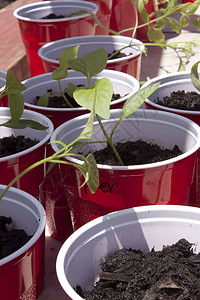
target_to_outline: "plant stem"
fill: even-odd
[[[106,131],[105,130],[100,118],[97,114],[96,117],[102,130],[104,135],[106,138],[107,142],[113,151],[115,155],[121,166],[125,166],[124,165],[120,157],[118,152],[117,151],[115,146],[113,145],[111,137],[110,139]]]
[[[64,92],[62,90],[60,80],[58,80],[59,88],[62,95],[62,96],[66,102],[69,107],[72,108],[73,108],[73,104],[72,106],[71,104],[67,99],[65,96]]]

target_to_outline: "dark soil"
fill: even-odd
[[[89,300],[162,300],[200,300],[200,254],[193,253],[192,247],[193,245],[184,239],[182,239],[172,246],[164,246],[162,251],[155,251],[154,249],[149,253],[144,253],[138,250],[126,249],[119,250],[111,254],[101,266],[102,270],[100,274],[100,279],[96,284],[91,291],[83,292],[79,285],[76,290],[82,298]]]
[[[114,52],[108,54],[108,60],[116,59],[121,58],[128,56],[128,55],[120,51],[116,50],[112,51]],[[110,58],[109,58],[112,54],[113,56]],[[133,53],[128,54],[130,55]]]
[[[22,151],[27,149],[35,145],[40,141],[36,140],[33,140],[29,138],[25,138],[25,137],[20,135],[20,136],[15,137],[12,135],[8,137],[4,137],[0,139],[0,158],[5,157],[10,155],[15,154]]]
[[[49,100],[48,105],[47,107],[56,108],[69,108],[69,106],[66,102],[62,96],[58,96],[58,95],[53,94],[49,96]],[[80,107],[76,101],[75,101],[73,97],[69,96],[67,92],[65,92],[65,96],[69,102],[74,108],[79,107]],[[121,98],[120,94],[113,94],[111,102],[112,101],[117,100]],[[36,104],[38,100],[39,100],[40,96],[36,96]],[[48,92],[52,92],[52,90],[50,89],[46,91]],[[82,85],[78,85],[79,88]]]
[[[18,250],[28,242],[32,236],[28,236],[24,230],[22,229],[10,229],[9,231],[9,228],[12,223],[12,219],[4,216],[0,216],[0,259],[2,259]]]
[[[145,142],[146,141],[138,140],[134,142],[130,141],[123,143],[117,143],[115,146],[125,166],[126,165],[137,165],[157,162],[169,159],[177,156],[183,153],[176,144],[172,150],[168,149],[163,149],[157,145]],[[120,165],[117,159],[114,155],[109,145],[105,148],[100,150],[93,153],[97,163],[115,166]]]
[[[86,14],[86,11],[78,10],[80,11],[75,11],[67,15],[57,15],[53,13],[48,14],[48,15],[41,18],[42,19],[56,19],[63,18],[67,18],[80,15]]]
[[[171,96],[166,96],[161,99],[159,97],[156,99],[154,99],[154,103],[164,106],[176,109],[184,110],[199,111],[200,111],[200,94],[199,94],[195,92],[186,92],[183,90],[177,90],[179,91],[174,91],[169,95]]]

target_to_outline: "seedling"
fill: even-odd
[[[200,0],[196,0],[195,2],[191,3],[185,3],[177,4],[177,0],[163,1],[164,5],[149,15],[145,9],[144,0],[130,0],[133,6],[135,13],[136,18],[136,22],[135,26],[131,28],[127,28],[118,32],[114,31],[110,28],[105,27],[99,20],[95,14],[91,13],[97,24],[99,26],[107,30],[111,33],[117,35],[122,35],[126,32],[131,30],[133,31],[132,38],[134,38],[137,29],[147,26],[148,30],[147,34],[150,42],[143,43],[145,47],[152,46],[156,46],[160,47],[164,50],[168,48],[172,49],[178,57],[179,61],[178,71],[182,71],[185,70],[185,63],[184,58],[189,59],[194,53],[192,48],[195,47],[200,48],[200,35],[191,41],[170,43],[167,44],[165,35],[162,31],[166,25],[173,30],[176,34],[181,34],[183,28],[187,27],[191,23],[196,26],[199,31],[200,27],[200,22],[199,18],[194,18],[193,15],[196,11],[200,4]],[[138,26],[138,11],[142,18],[144,23]],[[139,45],[131,43],[125,47],[118,50],[118,51],[122,51],[124,48],[131,47],[133,48]]]
[[[28,127],[39,130],[46,130],[47,128],[41,124],[35,121],[26,119],[21,119],[24,109],[24,99],[21,93],[21,92],[25,90],[26,88],[23,84],[16,80],[16,79],[12,71],[8,71],[6,77],[6,84],[4,88],[0,93],[0,100],[5,96],[9,97],[8,98],[8,102],[10,109],[11,119],[8,121],[4,123],[0,124],[0,126],[10,127],[11,128],[22,129]]]
[[[61,74],[67,75],[66,74],[68,66],[73,70],[81,72],[87,77],[88,87],[82,87],[70,86],[71,91],[74,98],[79,105],[89,110],[90,114],[84,129],[79,136],[74,139],[69,145],[58,141],[54,141],[59,144],[60,144],[61,148],[57,153],[34,164],[25,170],[14,179],[7,187],[1,195],[1,199],[8,189],[21,177],[32,169],[44,163],[51,162],[49,172],[55,163],[59,163],[71,165],[79,169],[82,173],[85,179],[84,184],[87,183],[90,190],[93,194],[99,186],[99,177],[97,164],[92,154],[89,154],[86,158],[80,154],[75,154],[71,151],[76,148],[88,143],[93,134],[93,124],[95,117],[96,117],[103,132],[105,137],[105,141],[95,141],[98,143],[108,143],[121,164],[123,165],[122,161],[112,141],[113,135],[118,125],[127,117],[136,111],[141,106],[145,99],[151,95],[159,86],[159,84],[151,85],[138,91],[126,101],[122,109],[121,117],[119,119],[116,123],[109,137],[100,119],[110,119],[110,105],[113,92],[113,88],[112,84],[108,78],[102,78],[96,81],[92,85],[92,76],[102,71],[105,67],[107,60],[107,54],[104,48],[100,48],[80,58],[71,59],[68,57],[63,64],[61,62],[61,67],[54,72],[54,76],[58,81],[62,78]],[[82,164],[75,164],[63,158],[67,156],[75,156],[82,160]],[[98,62],[96,65],[97,59],[96,59],[98,54]]]

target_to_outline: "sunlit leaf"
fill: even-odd
[[[142,0],[138,0],[138,9],[143,21],[144,21],[144,23],[148,22],[149,18],[149,17],[144,5],[144,1]]]
[[[112,98],[113,92],[113,88],[112,84],[109,79],[105,78],[100,79],[94,83],[92,89],[81,88],[77,88],[73,95],[76,101],[79,105],[88,109],[91,111],[94,104],[95,104],[95,113],[102,117],[103,118],[108,119],[110,115],[110,103]]]
[[[167,43],[165,41],[165,35],[162,33],[163,32],[155,28],[150,27],[148,31],[148,36],[149,40],[159,44],[163,44]]]
[[[188,26],[188,22],[186,18],[182,15],[180,19],[180,25],[183,27],[187,27]]]
[[[193,25],[195,25],[197,28],[198,29],[200,30],[200,21],[194,18],[190,17],[189,19]]]
[[[200,91],[200,82],[199,78],[198,67],[200,63],[200,61],[197,62],[192,66],[191,71],[191,80],[195,88],[199,91]]]
[[[65,48],[61,53],[59,59],[59,64],[61,68],[64,67],[64,68],[68,68],[68,64],[69,60],[72,60],[77,58],[77,56],[78,50],[80,46],[74,46],[76,47]]]
[[[23,129],[29,127],[33,129],[40,130],[45,130],[49,127],[44,126],[41,124],[35,121],[26,119],[21,119],[14,125],[13,126],[12,120],[10,120],[4,123],[0,124],[0,126],[8,127],[18,129]]]
[[[177,20],[170,17],[166,17],[164,20],[169,27],[178,34],[182,33],[181,32],[181,26],[179,22]]]
[[[160,81],[159,83],[153,84],[146,87],[142,88],[129,98],[125,103],[122,109],[122,114],[120,120],[121,121],[133,113],[142,105],[146,98],[147,98],[156,90],[157,90],[160,84]]]

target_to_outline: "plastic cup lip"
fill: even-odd
[[[39,224],[37,229],[32,238],[22,247],[13,253],[4,258],[0,260],[0,266],[2,266],[14,259],[18,257],[27,251],[35,244],[42,234],[45,228],[46,220],[46,213],[43,207],[39,201],[34,197],[26,192],[23,191],[19,189],[13,187],[12,186],[0,202],[1,201],[6,203],[8,201],[16,203],[19,202],[12,197],[15,195],[20,196],[27,199],[27,203],[31,202],[28,204],[24,205],[26,204],[19,203],[19,205],[23,206],[27,206],[27,210],[31,210],[33,206],[36,207],[38,215],[37,217],[38,221]],[[4,190],[7,186],[5,185],[0,184],[0,190]],[[13,217],[15,216],[10,216]]]
[[[59,7],[63,8],[63,4],[66,8],[74,7],[74,6],[78,8],[78,10],[84,10],[89,11],[95,14],[96,14],[99,8],[100,7],[96,4],[91,2],[89,2],[82,0],[77,0],[73,1],[69,0],[65,0],[61,1],[45,1],[33,3],[22,6],[18,8],[13,12],[13,16],[17,18],[18,20],[31,22],[40,23],[53,23],[51,22],[57,23],[65,21],[72,21],[90,16],[90,13],[86,13],[82,15],[69,17],[62,18],[48,19],[38,19],[36,18],[34,19],[30,17],[27,17],[23,14],[31,13],[31,11],[36,10],[40,11],[42,9],[48,9],[54,7]]]
[[[135,53],[129,55],[125,57],[117,58],[110,60],[107,61],[108,66],[109,65],[116,62],[121,62],[133,59],[141,55],[143,50],[144,50],[144,46],[142,42],[139,40],[134,38],[133,40],[132,38],[125,36],[119,36],[101,35],[95,36],[84,36],[67,38],[56,41],[51,42],[44,45],[38,50],[38,55],[44,60],[55,64],[59,64],[59,60],[55,59],[52,59],[47,56],[49,52],[50,52],[54,45],[58,45],[58,49],[62,49],[61,50],[65,48],[64,45],[66,41],[67,43],[66,48],[68,47],[72,47],[77,46],[77,42],[78,40],[80,46],[86,44],[88,48],[91,45],[95,44],[99,44],[99,47],[103,47],[103,45],[110,45],[113,41],[113,45],[121,44],[121,46],[125,46],[130,44],[131,40],[137,45],[134,49]],[[133,49],[130,47],[128,47],[128,49]]]
[[[152,163],[139,165],[121,166],[114,166],[99,164],[97,163],[98,169],[107,170],[125,171],[132,170],[152,169],[169,165],[169,166],[191,155],[197,151],[200,147],[200,127],[196,123],[185,117],[176,114],[158,110],[156,113],[160,114],[160,119],[155,121],[155,110],[148,109],[138,109],[134,114],[137,112],[138,116],[137,117],[137,121],[144,120],[144,115],[147,119],[148,117],[152,118],[153,122],[157,122],[159,127],[159,122],[167,122],[166,118],[170,117],[179,122],[186,122],[189,127],[190,124],[196,132],[197,136],[196,137],[196,144],[191,149],[176,157],[159,162]],[[62,132],[63,128],[65,128],[67,122],[69,125],[70,123],[75,125],[76,120],[81,120],[88,119],[89,114],[84,114],[86,115],[79,116],[75,118],[64,123],[57,128],[56,128],[51,137],[51,145],[54,151],[56,152],[60,149],[55,142],[59,140],[57,137],[60,131]],[[68,159],[74,163],[81,164],[80,160],[69,155]],[[120,113],[121,109],[113,109],[111,113],[112,114],[116,113]],[[125,119],[126,122],[130,117]],[[114,122],[116,120],[114,116]],[[166,120],[161,120],[164,118]],[[181,126],[180,124],[176,126]],[[78,127],[73,127],[76,128]]]
[[[73,245],[76,241],[80,239],[80,248],[75,250],[79,252],[82,243],[83,245],[89,242],[92,238],[96,237],[102,233],[106,234],[107,229],[111,227],[113,228],[125,224],[131,220],[131,222],[136,222],[140,223],[153,220],[164,221],[170,222],[170,220],[178,222],[180,220],[189,221],[189,220],[199,223],[200,208],[190,206],[172,205],[149,205],[143,206],[130,208],[110,213],[106,215],[97,218],[89,222],[82,226],[74,232],[72,234],[63,244],[58,254],[56,262],[56,271],[58,279],[62,287],[69,297],[74,300],[84,300],[75,291],[69,282],[65,272],[67,268],[66,263],[66,254],[68,254],[69,261],[74,254]],[[133,212],[135,217],[133,218]],[[130,219],[129,214],[131,217]]]
[[[161,84],[159,88],[158,87],[158,91],[165,87],[170,87],[171,84],[177,83],[177,88],[180,89],[178,85],[178,83],[183,84],[186,82],[191,81],[190,75],[190,71],[183,71],[181,72],[176,72],[166,75],[161,75],[153,78],[145,83],[142,87],[145,87],[151,84],[158,83],[156,82],[161,82]],[[180,114],[189,115],[198,116],[200,115],[200,111],[183,110],[181,109],[172,108],[163,106],[156,103],[155,103],[147,98],[145,101],[145,102],[153,107],[158,109],[162,109],[163,111]],[[169,92],[171,93],[172,91],[170,88]],[[191,85],[192,87],[192,82]],[[194,89],[195,91],[195,86]]]
[[[128,95],[130,98],[139,88],[139,83],[137,79],[128,74],[120,72],[121,71],[110,70],[104,69],[103,71],[93,77],[99,79],[105,77],[109,78],[112,82],[112,80],[117,80],[117,78],[122,81],[127,83],[130,82],[133,87],[135,87]],[[25,105],[30,108],[44,111],[49,112],[57,112],[61,113],[70,112],[76,112],[78,111],[83,112],[88,111],[87,109],[82,107],[70,108],[59,108],[43,107],[28,103],[25,98]],[[45,82],[48,82],[48,80],[52,79],[52,73],[50,72],[51,73],[46,73],[24,81],[22,82],[26,87],[26,83],[28,83],[28,88],[29,86],[29,81],[31,86],[31,81],[33,82],[34,80],[34,85],[36,85],[38,80],[39,83],[40,78],[45,80]],[[65,79],[70,82],[70,74],[74,74],[76,75],[72,79],[76,78],[76,81],[79,77],[81,81],[81,79],[85,78],[83,74],[80,73],[73,70],[68,70],[68,77]],[[127,99],[127,95],[124,96],[117,100],[112,101],[111,106],[116,105],[120,103],[121,103]],[[22,94],[26,93],[26,89]]]
[[[15,159],[22,156],[30,153],[37,149],[46,143],[47,143],[51,136],[53,132],[54,128],[53,124],[50,119],[40,113],[29,110],[24,109],[24,116],[31,115],[35,116],[37,119],[38,120],[40,118],[45,121],[45,126],[49,128],[46,129],[46,136],[38,143],[30,148],[15,154],[10,155],[5,157],[0,158],[0,163],[2,163],[9,160]],[[5,113],[4,117],[10,116],[7,113],[9,112],[9,108],[5,107],[1,107],[0,110],[0,119],[1,117],[1,112]]]

